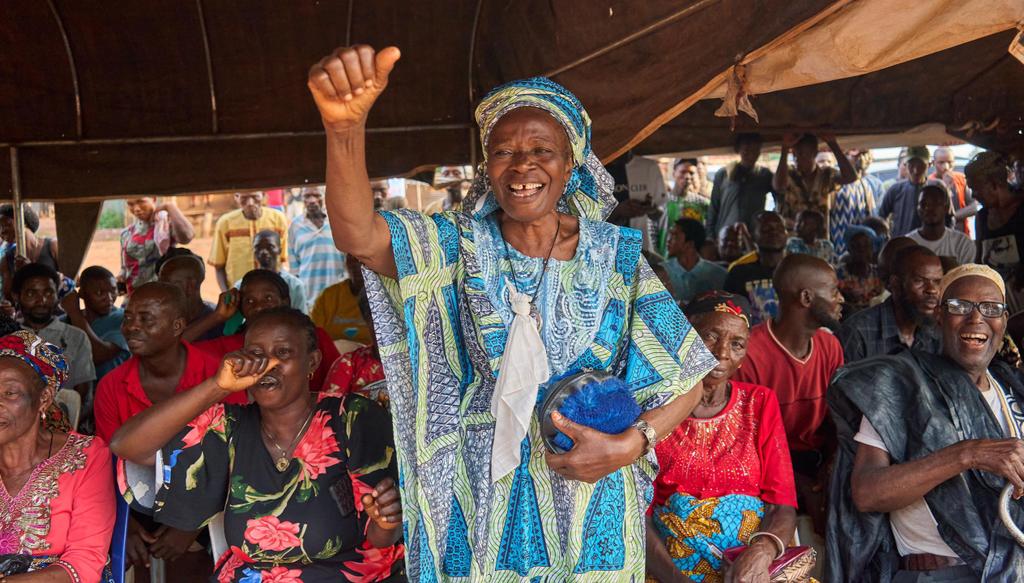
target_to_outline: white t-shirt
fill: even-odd
[[[901,509],[889,513],[890,524],[900,556],[915,554],[930,554],[948,557],[960,558],[945,542],[937,530],[937,522],[923,497]],[[866,417],[862,417],[858,433],[854,437],[854,441],[888,452],[881,437]],[[1003,412],[998,388],[992,386],[982,394],[1006,436],[1010,434],[1007,420]]]
[[[919,244],[933,251],[936,255],[954,257],[960,264],[975,263],[976,251],[975,242],[962,232],[947,228],[939,240],[931,241],[924,238],[920,233],[920,229],[915,229],[906,235]]]
[[[640,156],[635,156],[625,165],[627,183],[629,187],[629,195],[632,200],[643,202],[650,196],[652,204],[656,207],[663,208],[667,201],[668,193],[660,167],[656,161]],[[641,216],[630,219],[630,227],[642,231],[644,249],[653,250],[655,241],[652,222],[648,216]]]

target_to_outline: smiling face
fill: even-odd
[[[995,318],[986,318],[976,309],[965,315],[953,315],[944,308],[939,311],[938,318],[943,338],[943,348],[945,355],[970,373],[981,374],[988,366],[1002,344],[1007,322],[1007,313]],[[978,276],[967,276],[953,282],[946,290],[942,300],[956,299],[974,302],[1004,302],[1004,298],[995,284],[986,278]]]
[[[52,400],[52,392],[45,386],[40,378],[28,364],[14,357],[0,357],[0,446],[13,442],[39,426],[40,415]]]
[[[553,212],[571,175],[572,163],[568,140],[564,129],[551,115],[539,109],[524,107],[510,111],[497,122],[490,135],[487,148],[487,172],[496,198],[506,216],[521,222],[533,222]]]
[[[125,308],[122,331],[129,349],[134,356],[145,357],[161,353],[177,345],[186,325],[186,320],[175,308],[173,304],[159,291],[151,287],[139,287],[131,296]]]
[[[740,317],[726,312],[709,312],[695,317],[691,322],[709,350],[718,361],[718,365],[703,378],[706,385],[717,386],[729,380],[736,372],[746,356],[749,333],[748,324]]]
[[[250,394],[260,407],[269,408],[282,407],[308,395],[309,391],[308,377],[320,365],[321,355],[319,350],[312,347],[306,332],[278,315],[268,316],[248,327],[245,336],[245,351],[257,356],[273,357],[279,360],[280,364],[270,370],[250,388]]]
[[[287,300],[282,296],[278,287],[265,279],[255,279],[244,284],[240,289],[241,301],[239,308],[246,319],[250,319],[259,313],[268,309],[287,305]]]
[[[155,199],[151,197],[143,197],[135,199],[130,199],[126,201],[129,212],[139,221],[148,223],[152,220],[155,210]]]

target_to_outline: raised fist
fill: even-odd
[[[255,355],[244,351],[237,351],[225,355],[216,377],[216,383],[219,388],[225,391],[234,392],[248,389],[257,383],[259,379],[278,365],[280,361],[275,358]]]
[[[368,114],[374,103],[387,86],[389,75],[400,56],[400,51],[395,47],[388,47],[378,52],[368,45],[355,45],[337,49],[314,65],[309,72],[307,84],[319,110],[326,130],[344,130],[364,124]]]

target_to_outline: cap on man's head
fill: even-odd
[[[945,274],[940,284],[939,295],[944,300],[947,289],[958,280],[966,277],[975,276],[989,280],[995,285],[1005,300],[1006,293],[1005,282],[1000,274],[990,267],[986,265],[976,264],[971,263],[962,265],[951,270]]]
[[[921,161],[926,165],[930,163],[931,156],[927,146],[911,146],[906,149],[906,160],[909,161],[916,158]]]

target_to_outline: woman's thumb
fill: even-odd
[[[558,411],[554,411],[551,415],[552,420],[556,428],[574,441],[580,432],[580,427],[574,422],[567,418]]]
[[[387,84],[388,78],[396,62],[401,58],[401,52],[397,47],[391,46],[378,52],[375,57],[375,67],[376,71],[375,78],[375,82],[380,88]]]

